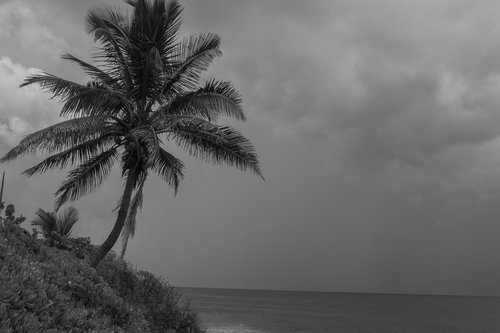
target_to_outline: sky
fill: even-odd
[[[443,294],[500,296],[500,20],[500,2],[484,0],[334,0],[262,0],[244,1],[222,0],[184,0],[182,36],[200,32],[214,32],[221,36],[223,57],[216,59],[205,76],[233,82],[241,92],[247,121],[243,123],[221,118],[221,122],[235,127],[254,143],[266,182],[250,173],[198,161],[179,149],[169,146],[186,164],[186,176],[177,194],[155,175],[146,183],[144,211],[138,216],[136,236],[128,244],[126,259],[134,267],[155,272],[175,286],[361,292]],[[18,88],[24,78],[38,69],[82,83],[87,79],[79,69],[59,57],[66,52],[90,61],[96,45],[85,31],[84,18],[88,10],[104,3],[120,5],[121,1],[0,0],[0,155],[4,154],[26,134],[62,120],[58,117],[61,105],[36,87]],[[19,174],[41,159],[27,156],[0,166],[6,173],[5,200],[31,221],[37,208],[52,210],[54,193],[65,176],[65,169],[27,178]],[[74,235],[102,243],[116,221],[113,211],[124,187],[117,168],[99,190],[72,204],[80,210],[80,220],[74,228]]]

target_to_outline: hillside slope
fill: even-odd
[[[0,332],[192,332],[202,332],[196,315],[185,305],[180,304],[179,295],[162,279],[148,272],[135,270],[111,253],[103,261],[96,270],[89,266],[88,259],[97,251],[88,238],[60,238],[55,236],[50,240],[41,240],[35,231],[31,234],[17,224],[0,217]]]

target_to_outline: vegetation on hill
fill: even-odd
[[[162,279],[148,272],[134,270],[111,252],[105,257],[97,269],[92,268],[88,261],[97,252],[97,247],[91,244],[89,238],[70,238],[54,232],[42,239],[36,228],[30,233],[19,225],[26,219],[13,217],[14,206],[9,205],[4,218],[0,216],[0,332],[198,332],[202,332],[196,314],[186,305],[181,304],[179,296],[172,287]]]

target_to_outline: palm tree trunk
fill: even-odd
[[[131,197],[136,179],[136,175],[135,168],[129,170],[123,196],[120,207],[115,224],[111,232],[107,238],[104,242],[100,247],[94,257],[91,261],[90,265],[95,268],[106,255],[112,248],[116,242],[123,228],[128,212],[130,204]]]

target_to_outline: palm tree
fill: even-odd
[[[112,7],[89,11],[86,19],[88,31],[98,43],[98,50],[93,56],[97,63],[93,65],[66,53],[63,58],[79,65],[91,78],[83,85],[46,73],[35,74],[27,78],[21,86],[36,84],[63,103],[60,115],[69,119],[30,134],[0,160],[5,162],[27,153],[48,153],[53,154],[23,173],[27,176],[76,164],[55,194],[55,210],[68,201],[76,200],[100,186],[118,161],[125,183],[123,193],[118,203],[118,211],[114,227],[91,261],[91,266],[96,267],[116,242],[125,224],[125,238],[134,230],[136,213],[141,206],[143,189],[149,172],[153,171],[176,190],[183,177],[184,164],[166,150],[165,144],[173,142],[194,156],[216,164],[226,164],[244,170],[249,170],[262,177],[257,156],[250,141],[231,127],[219,125],[215,122],[220,114],[244,121],[240,95],[230,82],[223,82],[211,79],[200,85],[201,73],[206,70],[214,58],[221,55],[219,37],[211,33],[195,34],[179,41],[177,37],[181,22],[182,7],[177,1],[165,2],[161,0],[125,0],[128,9]]]
[[[72,228],[79,218],[78,212],[76,208],[71,206],[62,211],[56,212],[48,212],[40,208],[35,213],[37,217],[35,219],[31,224],[40,228],[41,232],[45,239],[50,240],[53,236],[53,231],[59,236],[66,239],[70,235]]]

